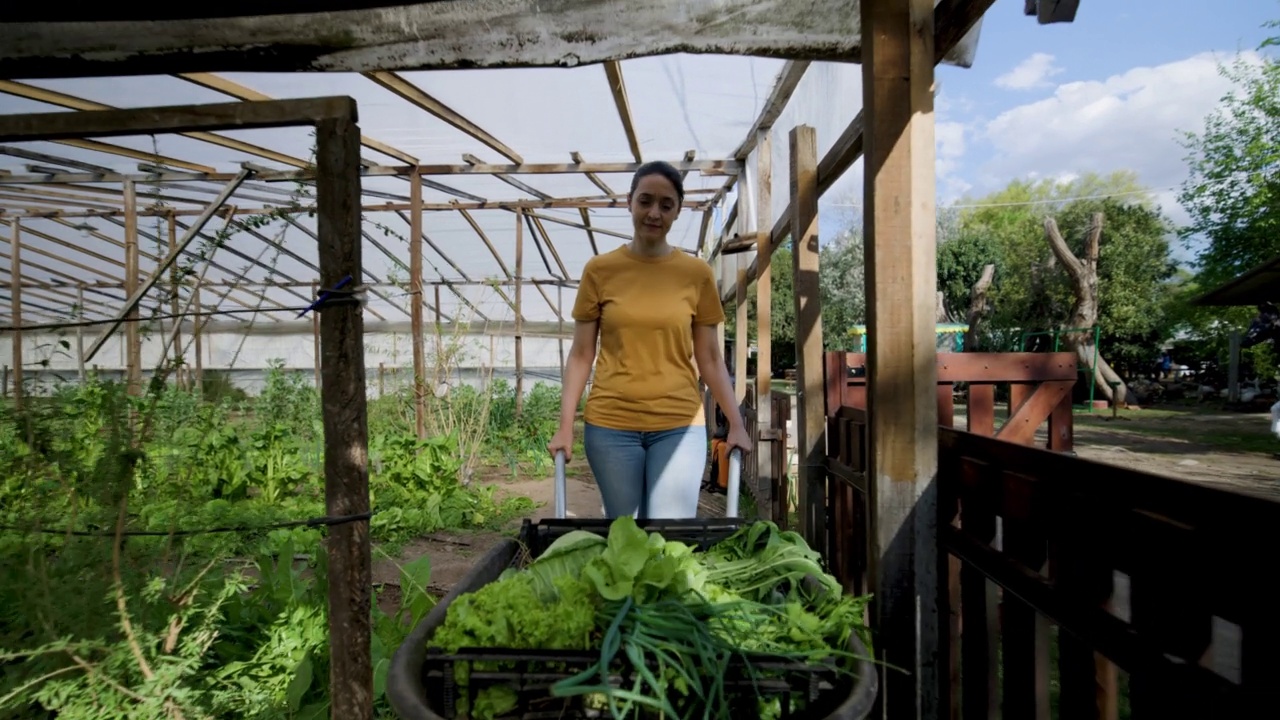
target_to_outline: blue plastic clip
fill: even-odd
[[[331,289],[323,291],[311,305],[301,311],[296,317],[301,318],[308,312],[317,308],[329,299],[332,293],[338,291],[352,281],[352,275],[347,275],[336,285]]]

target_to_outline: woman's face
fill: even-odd
[[[660,174],[654,173],[641,178],[629,200],[628,206],[632,216],[634,231],[637,238],[652,241],[664,239],[679,213],[680,205],[676,189],[672,183]]]

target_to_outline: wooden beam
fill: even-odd
[[[521,416],[524,404],[523,328],[522,305],[522,286],[524,269],[523,258],[523,236],[524,220],[522,212],[517,211],[516,220],[515,247],[515,269],[514,306],[516,331],[514,340],[515,382],[515,415],[518,420]]]
[[[211,128],[240,130],[298,126],[326,119],[344,118],[353,119],[357,117],[355,101],[346,97],[321,97],[248,103],[167,106],[143,108],[8,115],[0,115],[0,142],[72,139],[136,135],[143,133],[181,133]]]
[[[603,65],[609,87],[631,152],[637,164],[643,162],[642,156],[631,113],[620,61],[606,61]]]
[[[674,53],[748,55],[854,62],[858,60],[859,30],[857,13],[843,0],[811,0],[798,7],[769,0],[636,0],[624,3],[515,1],[492,4],[426,2],[372,3],[327,1],[297,6],[305,12],[277,11],[237,0],[229,6],[211,5],[132,15],[89,14],[69,7],[44,8],[32,3],[16,6],[0,27],[0,77],[81,77],[203,72],[356,72],[498,67],[573,67],[612,60]]]
[[[213,73],[184,73],[173,76],[191,83],[244,101],[263,101],[276,99],[270,96]],[[361,134],[360,141],[362,146],[410,165],[418,164],[417,158],[399,149],[365,136]]]
[[[0,92],[44,103],[81,111],[93,111],[119,109],[109,105],[48,89],[13,81],[0,79]],[[223,136],[208,132],[198,131],[178,133],[192,139],[226,148],[234,151],[252,155],[290,166],[304,168],[310,165],[307,161],[233,138]]]
[[[933,49],[935,62],[952,55],[960,40],[970,33],[995,0],[940,0],[933,10]],[[819,162],[817,183],[820,196],[850,168],[862,154],[864,115],[865,109],[859,112]],[[771,236],[771,243],[775,248],[787,239],[793,207],[788,206],[776,221]],[[747,283],[755,280],[757,269],[754,263],[747,270]],[[734,295],[735,289],[730,285],[721,296],[726,301]]]
[[[32,151],[27,149],[7,146],[0,146],[0,154],[45,163],[62,166],[94,173],[108,174],[113,171],[109,168],[76,160]]]
[[[410,209],[411,226],[409,242],[410,264],[410,288],[413,355],[415,414],[415,428],[418,439],[422,440],[426,438],[425,377],[425,365],[423,329],[423,309],[424,303],[422,281],[423,268],[422,241],[422,213],[420,209]],[[413,175],[411,182],[411,205],[420,206],[422,201],[421,175]]]
[[[12,355],[13,396],[16,409],[22,410],[23,405],[23,367],[24,363],[22,349],[23,338],[22,329],[21,234],[21,223],[16,219],[11,222],[10,281],[11,323],[14,330],[11,337]]]
[[[818,226],[817,149],[816,132],[812,126],[800,125],[790,132],[790,186],[791,206],[795,208],[791,233],[796,240],[793,244],[793,290],[796,330],[797,382],[797,455],[798,459],[797,500],[799,531],[813,548],[827,548],[825,493],[826,425],[825,388],[819,264],[820,259]]]
[[[133,148],[95,140],[67,138],[63,139],[52,140],[54,143],[89,151],[160,164],[174,168],[200,173],[209,173],[214,172],[214,168],[204,165],[145,151],[140,151]]]
[[[516,163],[524,163],[521,156],[470,120],[394,72],[380,70],[361,74],[383,88],[436,117]]]
[[[107,340],[127,317],[131,317],[142,298],[158,282],[165,270],[169,269],[179,256],[198,235],[205,225],[248,176],[250,171],[242,171],[202,213],[195,223],[186,229],[176,249],[168,253],[148,279],[137,289],[128,289],[128,298],[124,306],[111,323],[91,345],[85,357],[85,361],[91,361]],[[136,256],[136,213],[130,212],[132,205],[126,205],[126,224],[132,219],[132,232],[126,228],[126,246],[131,235]],[[126,204],[132,199],[132,182],[126,186]],[[137,265],[135,258],[132,272],[136,275]]]
[[[772,342],[771,324],[772,320],[771,248],[769,241],[772,189],[771,141],[768,130],[761,130],[758,142],[756,204],[758,230],[755,234],[759,259],[763,266],[756,284],[756,335],[757,357],[756,388],[756,426],[762,432],[772,433],[774,429],[771,398]],[[764,493],[766,486],[770,493],[764,506],[771,507],[774,500],[771,493],[778,489],[773,474],[773,451],[782,452],[786,449],[775,445],[770,438],[758,443],[755,455],[758,482],[756,490]]]
[[[587,163],[443,164],[408,166],[384,165],[362,167],[361,175],[365,177],[382,177],[407,176],[414,172],[427,176],[462,175],[486,175],[581,174],[585,173],[624,174],[633,173],[642,164],[631,162],[594,162]],[[234,177],[234,173],[220,173],[207,168],[188,172],[113,174],[83,173],[15,175],[0,177],[0,184],[82,183],[119,182],[129,179],[150,184],[190,182],[224,182]],[[698,172],[705,176],[732,176],[740,172],[743,163],[735,160],[717,159],[687,160],[670,161],[677,171]],[[258,172],[257,179],[268,182],[289,182],[315,179],[315,170],[282,170]],[[625,206],[625,198],[615,198],[615,202]]]
[[[519,209],[625,209],[625,200],[588,200],[558,199],[545,201],[540,200],[489,201],[472,203],[453,202],[449,203],[423,203],[422,211],[431,212],[492,210],[512,211]],[[66,219],[99,217],[104,218],[123,216],[123,209],[65,209],[54,207],[34,206],[21,209],[10,209],[4,212],[3,216],[62,218]],[[235,207],[232,212],[236,215],[290,215],[313,214],[317,208],[313,205],[297,206]],[[195,208],[152,207],[138,211],[139,216],[185,217],[198,216],[203,210]],[[406,212],[413,206],[407,202],[389,202],[378,204],[366,204],[362,206],[362,212]],[[686,199],[681,208],[700,212],[704,207],[696,200]],[[596,229],[602,233],[609,233],[602,229]]]
[[[868,433],[867,474],[869,489],[870,545],[869,549],[873,627],[880,640],[877,656],[889,666],[912,668],[911,673],[884,671],[878,703],[887,720],[942,719],[948,660],[940,651],[943,620],[938,615],[940,592],[946,588],[938,551],[937,461],[938,429],[935,317],[936,257],[933,89],[934,83],[934,9],[931,0],[861,0],[864,46],[862,83],[866,123],[864,242],[866,246],[868,343],[867,361]]]
[[[320,310],[322,394],[325,448],[324,458],[326,510],[330,517],[360,516],[369,512],[367,407],[363,315],[357,304],[333,304]],[[356,720],[373,720],[373,674],[371,658],[371,554],[368,519],[333,525],[328,530],[330,666],[331,716]],[[359,134],[353,115],[317,122],[318,213],[320,286],[331,289],[346,277],[360,278],[362,261],[359,165]]]
[[[133,396],[142,395],[140,314],[135,300],[115,315],[112,330],[119,327],[120,323],[126,323],[127,393]],[[135,296],[139,280],[139,251],[135,188],[132,181],[124,184],[125,218],[124,242],[125,246],[125,293],[127,297]],[[82,358],[86,362],[91,361],[101,343],[96,341]],[[105,335],[99,339],[105,342]]]
[[[600,178],[595,173],[589,172],[586,175],[587,179],[599,188],[607,195],[615,195],[616,193]],[[570,153],[571,158],[575,164],[584,164],[583,156],[577,150]]]

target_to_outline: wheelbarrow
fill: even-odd
[[[432,610],[415,627],[394,654],[387,678],[386,693],[396,715],[403,720],[457,720],[458,693],[467,691],[456,684],[453,669],[457,663],[501,659],[515,665],[556,662],[569,669],[556,675],[544,669],[483,673],[489,681],[503,681],[538,699],[499,717],[532,720],[536,718],[608,718],[607,712],[566,707],[566,700],[551,697],[548,687],[557,680],[597,661],[598,653],[490,649],[446,655],[427,649],[434,632],[443,625],[451,602],[498,579],[508,568],[519,567],[523,559],[539,557],[555,539],[573,530],[585,530],[607,535],[611,519],[567,519],[565,457],[557,453],[555,467],[554,518],[535,522],[526,518],[518,538],[506,538],[490,549]],[[862,720],[870,714],[878,689],[877,668],[869,659],[870,653],[855,634],[849,638],[849,651],[859,659],[851,677],[815,671],[780,688],[774,680],[774,691],[806,694],[814,702],[802,715],[812,720]],[[641,528],[704,550],[735,533],[743,524],[737,516],[742,458],[739,449],[731,453],[726,517],[673,520],[653,519],[636,521]],[[764,682],[748,679],[741,684]],[[782,717],[801,717],[783,712]]]

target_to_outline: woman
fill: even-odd
[[[749,451],[749,442],[717,341],[716,327],[725,317],[710,265],[667,244],[667,235],[680,210],[684,195],[681,174],[668,163],[650,162],[636,170],[627,199],[635,234],[630,243],[587,261],[573,310],[575,325],[573,344],[565,362],[560,426],[548,447],[553,456],[560,451],[571,457],[575,412],[594,364],[594,381],[585,408],[584,448],[609,518],[620,517],[679,519],[696,517],[699,492],[707,457],[707,439],[699,375],[730,420],[727,445]]]

